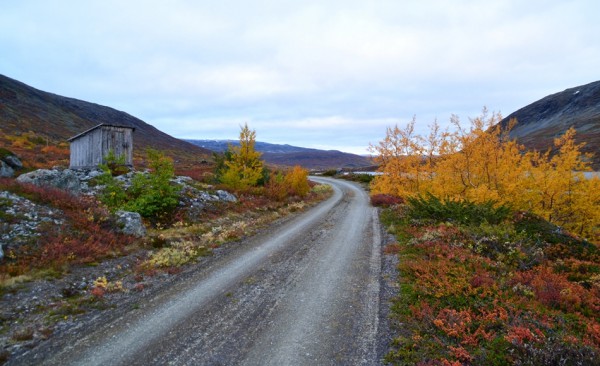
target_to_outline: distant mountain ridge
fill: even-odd
[[[367,167],[373,164],[368,157],[342,152],[335,150],[323,150],[299,147],[286,144],[275,144],[257,141],[255,145],[255,149],[263,154],[262,157],[267,163],[283,166],[290,166],[299,165],[309,169],[333,169],[344,168],[348,169],[355,168]],[[185,140],[201,147],[217,152],[223,152],[227,150],[229,145],[239,146],[239,141],[235,140]]]
[[[257,141],[256,140],[255,147],[256,151],[263,153],[288,153],[312,151],[319,151],[321,150],[298,147],[285,144],[275,144]],[[228,145],[239,146],[239,140],[213,140],[203,139],[199,140],[187,139],[185,141],[215,152],[224,152],[228,149]]]
[[[553,146],[553,140],[571,127],[576,128],[576,141],[587,143],[582,151],[596,154],[591,162],[595,170],[600,170],[600,81],[572,88],[547,96],[512,113],[501,121],[501,126],[506,127],[511,119],[516,118],[518,122],[509,135],[530,149],[545,151]]]
[[[197,156],[211,154],[211,152],[189,143],[171,136],[161,131],[139,119],[124,112],[108,107],[72,98],[65,97],[36,89],[23,83],[0,74],[0,129],[6,134],[17,134],[32,131],[46,136],[52,139],[65,141],[69,138],[102,123],[134,127],[134,145],[136,150],[143,151],[149,147],[168,151],[172,156],[193,158]]]

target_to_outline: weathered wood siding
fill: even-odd
[[[125,155],[126,165],[133,166],[133,152],[132,129],[123,127],[111,126],[100,126],[80,136],[71,141],[70,150],[70,167],[75,169],[78,168],[88,168],[95,167],[104,162],[103,158],[112,150],[116,156]]]
[[[127,166],[132,166],[132,152],[133,148],[132,143],[132,130],[128,128],[109,126],[104,126],[101,128],[102,132],[102,149],[103,153],[102,157],[106,156],[111,150],[117,156],[125,155],[125,160]]]

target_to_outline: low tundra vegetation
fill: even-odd
[[[404,203],[389,206],[382,211],[382,220],[398,240],[384,251],[399,255],[399,293],[393,304],[392,315],[398,331],[386,360],[397,365],[600,365],[600,250],[598,245],[572,235],[538,215],[522,211],[515,211],[492,201],[479,202],[442,200],[432,195],[410,198]]]
[[[5,147],[0,150],[0,156],[8,152],[13,153],[20,157],[23,163],[26,171],[36,169],[59,165],[68,165],[69,161],[69,145],[66,141],[56,140],[35,132],[30,131],[15,135],[0,130],[0,146]]]
[[[0,179],[0,191],[7,191],[30,200],[38,204],[48,206],[61,211],[65,223],[59,226],[52,223],[43,224],[39,231],[39,236],[31,239],[31,243],[27,245],[12,246],[8,243],[4,259],[0,263],[0,277],[4,285],[14,283],[16,278],[34,278],[39,275],[44,276],[58,276],[72,264],[83,264],[126,253],[126,248],[133,243],[133,238],[118,233],[114,230],[116,226],[108,211],[90,197],[78,197],[61,190],[19,183],[12,179]]]
[[[190,180],[200,191],[212,183],[210,190],[224,189],[237,195],[237,202],[210,203],[190,217],[189,207],[180,206],[180,188],[172,181],[175,176],[174,161],[161,152],[149,149],[145,153],[147,170],[143,172],[135,172],[127,185],[118,176],[128,172],[123,159],[110,152],[105,159],[104,172],[94,183],[103,187],[98,197],[76,196],[61,190],[18,183],[13,179],[0,179],[0,191],[7,191],[61,212],[64,224],[59,225],[50,221],[38,228],[39,234],[24,245],[5,245],[5,257],[0,263],[0,275],[3,285],[12,286],[38,277],[59,276],[73,265],[94,264],[105,258],[123,255],[138,249],[151,248],[148,257],[138,267],[142,269],[177,267],[209,254],[211,250],[227,242],[238,240],[282,216],[299,210],[328,196],[332,192],[328,186],[316,185],[308,181],[308,171],[298,166],[287,170],[270,171],[260,159],[260,154],[254,151],[255,133],[245,125],[240,132],[240,148],[232,148],[222,156],[218,156],[213,174],[205,174],[206,167],[199,164],[197,177],[205,181]],[[118,233],[118,227],[112,215],[117,210],[138,212],[151,227],[149,239],[138,239]],[[32,148],[47,141],[32,133],[14,138],[15,146]],[[9,224],[21,218],[1,212],[0,220]],[[0,207],[11,204],[8,199],[2,199]]]
[[[227,210],[208,212],[204,215],[206,220],[195,222],[180,221],[168,228],[163,228],[152,232],[149,240],[153,249],[148,258],[138,267],[143,273],[157,269],[172,269],[186,264],[195,260],[199,257],[210,255],[211,251],[226,243],[237,241],[253,234],[262,229],[266,228],[269,224],[294,212],[301,211],[331,195],[332,191],[331,187],[327,185],[314,185],[302,200],[286,201],[271,200],[262,195],[247,194],[239,196],[239,202],[228,204]]]

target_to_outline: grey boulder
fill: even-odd
[[[52,187],[68,191],[72,193],[79,193],[81,190],[81,183],[74,171],[68,169],[62,170],[54,169],[50,170],[46,169],[40,169],[38,170],[20,175],[17,179],[18,182],[32,184],[39,186],[43,186]]]
[[[2,158],[2,160],[11,167],[16,170],[24,168],[23,167],[23,165],[20,159],[15,155],[8,155]]]
[[[0,160],[0,177],[7,178],[13,177],[14,173],[14,169],[9,165],[2,160]]]
[[[226,191],[222,190],[218,190],[216,193],[218,197],[221,201],[232,202],[236,202],[237,200],[237,198],[232,194]]]
[[[117,223],[121,228],[121,232],[128,235],[132,235],[136,237],[144,237],[146,234],[146,229],[144,225],[140,214],[136,212],[122,211],[117,211],[115,214],[117,218]]]

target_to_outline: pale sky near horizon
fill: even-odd
[[[257,132],[257,140],[364,154],[368,145],[384,138],[386,126],[404,125],[416,115],[417,131],[424,133],[435,118],[443,127],[454,113],[466,122],[479,114],[483,107],[506,115],[547,95],[600,79],[600,4],[597,0],[549,1],[400,0],[206,1],[137,1],[95,0],[81,1],[7,0],[0,2],[0,73],[42,90],[108,106],[129,113],[175,137],[198,139],[236,139],[241,125],[246,123]]]

